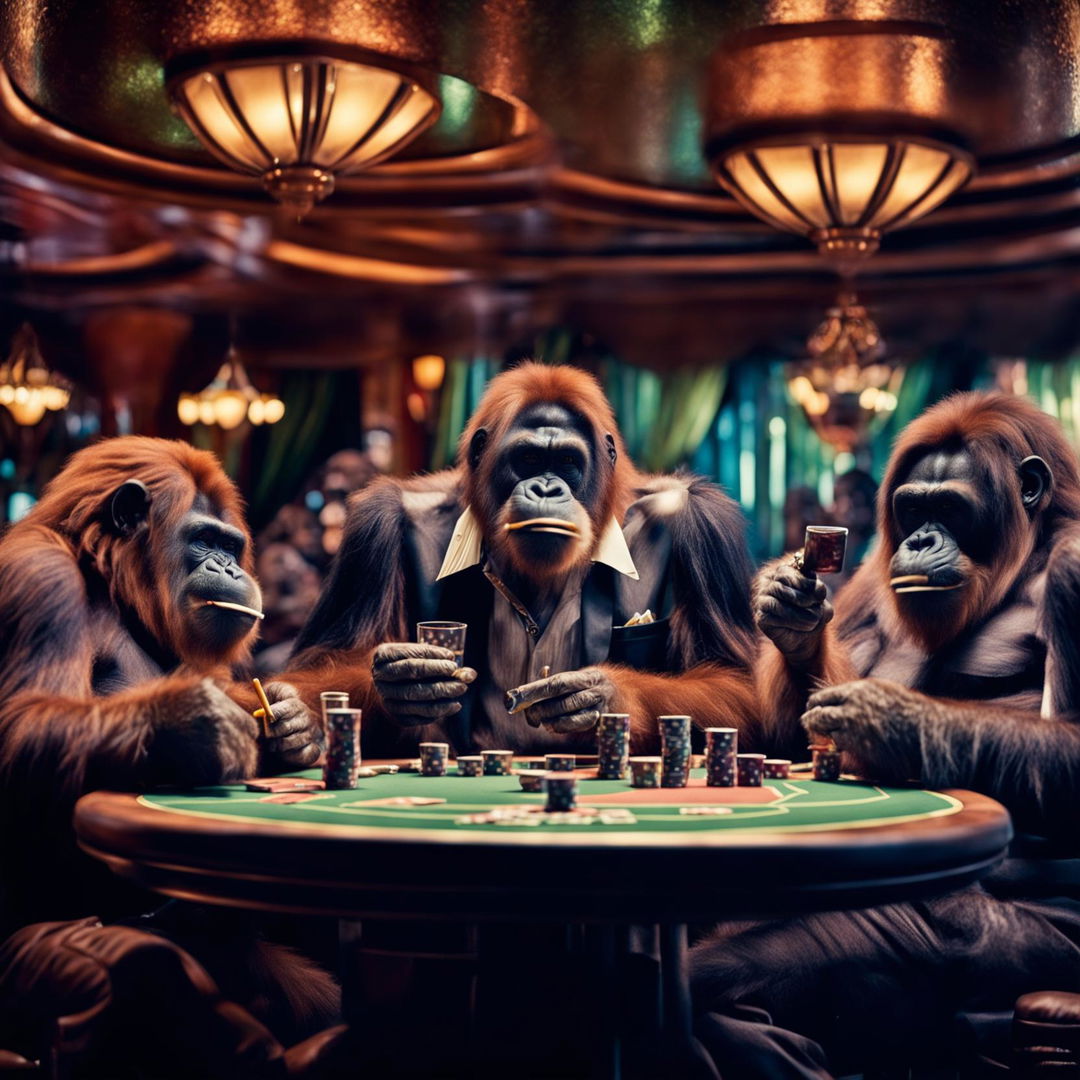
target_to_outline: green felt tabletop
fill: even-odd
[[[807,831],[878,826],[953,815],[964,809],[951,795],[918,789],[888,788],[849,780],[827,783],[804,779],[767,780],[763,789],[701,788],[702,771],[695,771],[696,787],[656,791],[632,789],[628,782],[599,780],[582,775],[578,785],[579,805],[628,809],[636,820],[632,823],[571,826],[544,823],[539,826],[465,823],[461,818],[507,805],[543,805],[546,796],[521,792],[517,777],[459,777],[452,766],[449,775],[437,779],[406,772],[360,780],[356,790],[320,792],[318,798],[287,804],[270,801],[271,795],[246,790],[242,784],[202,788],[187,793],[157,792],[141,796],[142,804],[165,812],[209,818],[281,823],[285,827],[302,825],[500,832],[578,829],[594,833],[685,830],[689,832],[738,831]],[[432,806],[364,806],[367,800],[412,796],[447,800]],[[680,812],[680,806],[729,805],[732,813],[721,816],[688,816]],[[317,779],[318,771],[297,774]]]

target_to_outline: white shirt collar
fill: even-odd
[[[466,507],[457,521],[440,570],[435,580],[439,580],[478,564],[482,557],[482,534],[479,522],[470,507]],[[612,516],[600,537],[591,561],[602,563],[635,580],[639,577],[623,533],[616,519]]]

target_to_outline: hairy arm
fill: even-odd
[[[83,578],[67,545],[46,529],[30,528],[8,535],[0,561],[0,631],[3,635],[0,670],[0,788],[8,798],[18,798],[22,813],[32,813],[36,801],[72,803],[81,793],[98,787],[133,788],[158,783],[212,783],[249,772],[256,765],[256,723],[210,680],[193,675],[162,678],[112,695],[95,697],[92,689],[93,631]]]

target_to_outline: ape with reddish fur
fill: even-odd
[[[952,1019],[959,1009],[1008,1017],[1018,995],[1037,989],[1080,990],[1080,876],[1075,827],[1080,808],[1080,664],[1076,644],[1080,615],[1080,463],[1057,423],[1023,398],[968,393],[947,398],[911,424],[897,440],[878,498],[878,548],[837,597],[835,620],[821,583],[784,560],[763,570],[754,584],[755,619],[767,638],[757,671],[766,738],[775,748],[805,755],[806,738],[832,737],[852,769],[873,780],[972,789],[1004,802],[1022,835],[1005,867],[975,888],[923,903],[818,915],[718,935],[697,947],[692,964],[700,1034],[718,1063],[728,1061],[740,1076],[821,1076],[911,1060],[915,1049],[941,1062],[957,1041]],[[1072,897],[1065,902],[1041,902],[1040,897]]]
[[[596,720],[605,711],[630,713],[634,751],[654,748],[657,714],[689,713],[698,725],[745,725],[755,706],[749,671],[754,638],[748,601],[750,568],[740,511],[717,487],[691,476],[638,473],[627,457],[609,405],[595,380],[577,369],[529,363],[495,378],[461,439],[458,468],[403,481],[383,478],[352,498],[342,547],[319,602],[301,636],[290,680],[313,696],[319,688],[345,689],[365,712],[365,744],[369,754],[414,748],[419,739],[449,738],[457,751],[498,746],[530,751],[593,743]],[[431,618],[468,623],[464,666],[445,650],[414,644],[415,622]],[[503,692],[518,686],[522,692],[523,712],[508,716]],[[655,623],[626,626],[634,614],[650,609]]]
[[[121,885],[102,864],[78,851],[70,823],[78,796],[99,788],[134,791],[158,784],[210,785],[255,773],[307,766],[318,758],[315,721],[294,690],[284,682],[267,686],[273,712],[271,734],[265,739],[249,710],[257,704],[250,686],[234,683],[232,668],[249,656],[261,604],[240,497],[213,456],[178,442],[128,436],[101,442],[75,454],[34,507],[0,539],[0,915],[5,934],[41,920],[95,915],[107,919],[144,913],[162,901]],[[296,974],[308,982],[293,998],[299,1012],[332,1003],[334,991],[324,976],[309,964],[269,950],[251,956],[271,985]],[[4,977],[19,977],[14,964]]]

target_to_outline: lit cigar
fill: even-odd
[[[506,691],[505,696],[506,706],[508,713],[513,714],[521,711],[525,706],[523,699],[522,687]],[[544,680],[550,676],[551,669],[549,665],[544,665],[541,670],[539,678]]]
[[[271,705],[266,695],[260,679],[256,677],[252,681],[255,690],[259,698],[262,707],[261,710],[257,710],[255,715],[258,717],[260,712],[262,713],[261,718],[264,737],[268,737],[270,733],[270,719],[272,715]]]
[[[260,620],[265,618],[264,613],[246,606],[234,603],[222,601],[208,600],[204,602],[208,606],[213,606],[235,611],[249,615]]]

